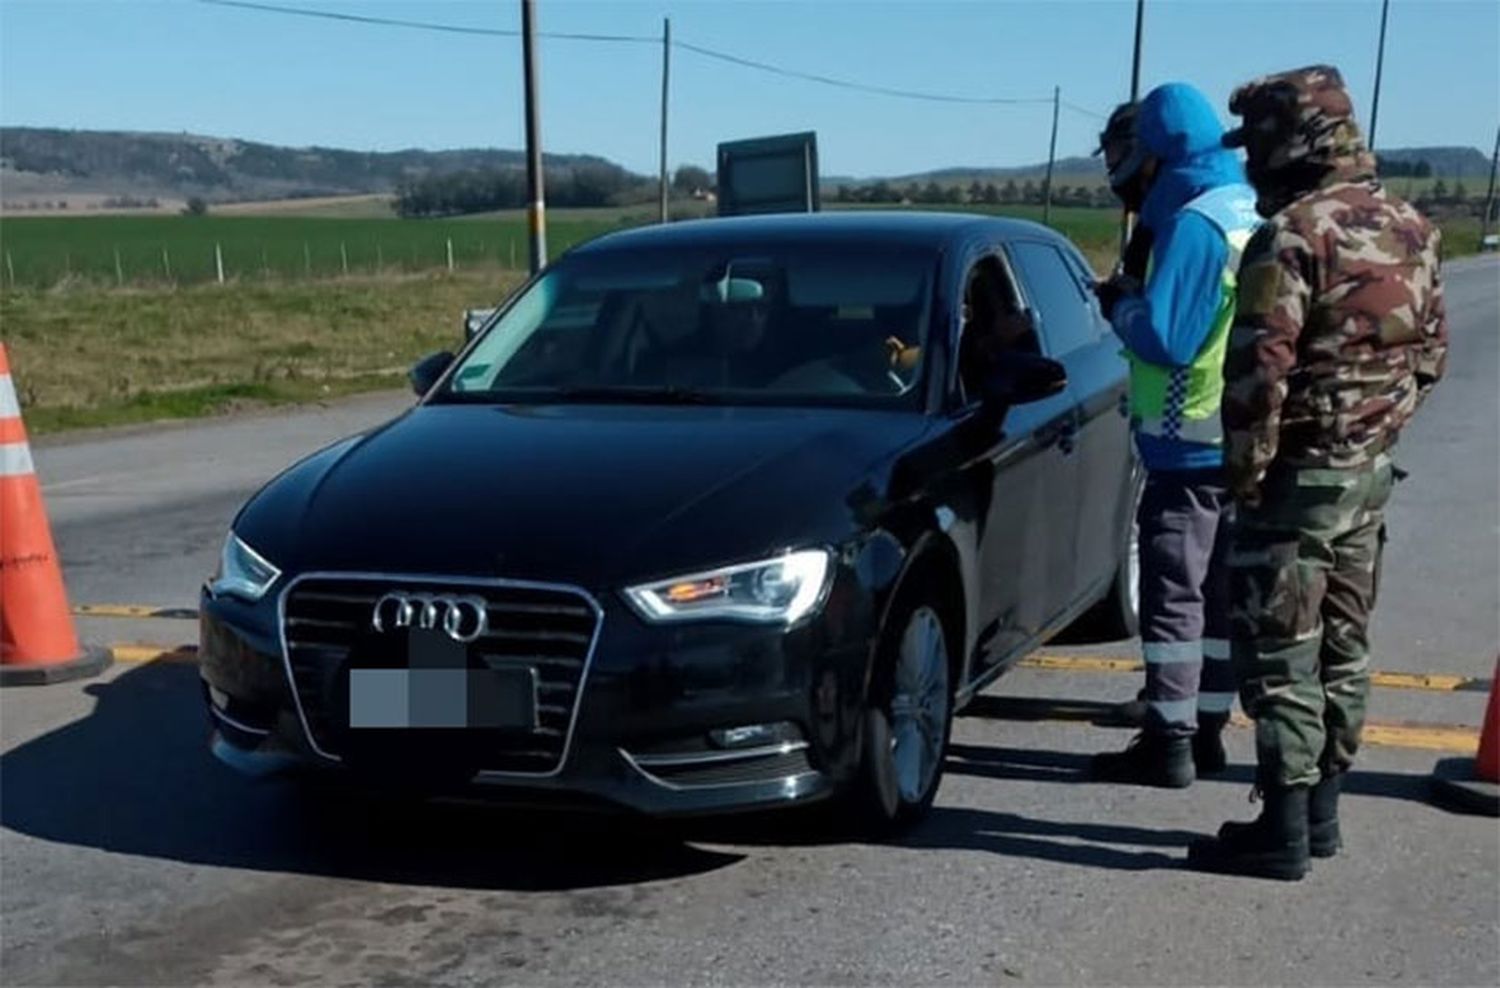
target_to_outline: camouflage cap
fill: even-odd
[[[1243,119],[1243,126],[1224,135],[1224,144],[1229,147],[1244,146],[1266,171],[1274,171],[1301,163],[1333,165],[1340,159],[1354,159],[1369,155],[1356,122],[1349,93],[1338,69],[1328,65],[1316,65],[1264,76],[1238,87],[1230,97],[1229,110]]]

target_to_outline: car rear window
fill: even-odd
[[[1010,245],[1010,252],[1021,275],[1027,294],[1041,315],[1041,333],[1050,355],[1060,356],[1098,341],[1099,328],[1079,277],[1054,246],[1042,242],[1020,241]]]

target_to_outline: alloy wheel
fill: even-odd
[[[889,755],[892,771],[901,800],[909,805],[924,800],[938,770],[946,736],[949,707],[949,672],[947,648],[940,619],[932,608],[924,606],[914,610],[903,634],[896,664],[890,711],[890,732]]]

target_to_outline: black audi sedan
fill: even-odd
[[[954,713],[1016,660],[1080,618],[1122,636],[1134,623],[1132,519],[1136,480],[1128,432],[1125,363],[1092,298],[1090,269],[1072,243],[1041,225],[972,215],[836,213],[703,220],[614,233],[572,250],[510,297],[459,351],[428,356],[411,373],[421,400],[394,421],[315,453],[271,481],[240,510],[201,601],[201,671],[217,755],[248,772],[323,766],[372,783],[398,781],[425,790],[607,805],[657,815],[746,811],[837,796],[874,825],[915,821],[935,798]]]

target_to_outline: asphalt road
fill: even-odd
[[[1453,815],[1427,804],[1424,785],[1437,752],[1371,745],[1348,783],[1346,853],[1295,886],[1201,875],[1180,868],[1185,842],[1227,817],[1249,818],[1250,732],[1231,732],[1232,777],[1169,793],[1087,783],[1079,777],[1089,752],[1125,743],[1126,735],[1061,715],[1134,692],[1134,675],[1022,669],[1004,679],[957,725],[949,773],[931,820],[895,844],[849,842],[812,820],[762,818],[681,828],[437,806],[328,802],[280,781],[247,782],[207,756],[191,665],[163,661],[118,666],[95,682],[0,693],[0,984],[804,983],[1493,984],[1500,980],[1500,834],[1493,820]],[[1413,474],[1397,491],[1375,634],[1378,668],[1490,677],[1500,639],[1500,269],[1494,258],[1457,264],[1447,272],[1453,355],[1448,378],[1407,434],[1398,460]],[[296,455],[387,417],[406,399],[381,396],[321,409],[43,445],[36,456],[74,601],[190,606],[237,504]],[[1378,690],[1375,717],[1478,725],[1484,694]],[[191,622],[84,619],[80,629],[94,641],[192,642]]]

